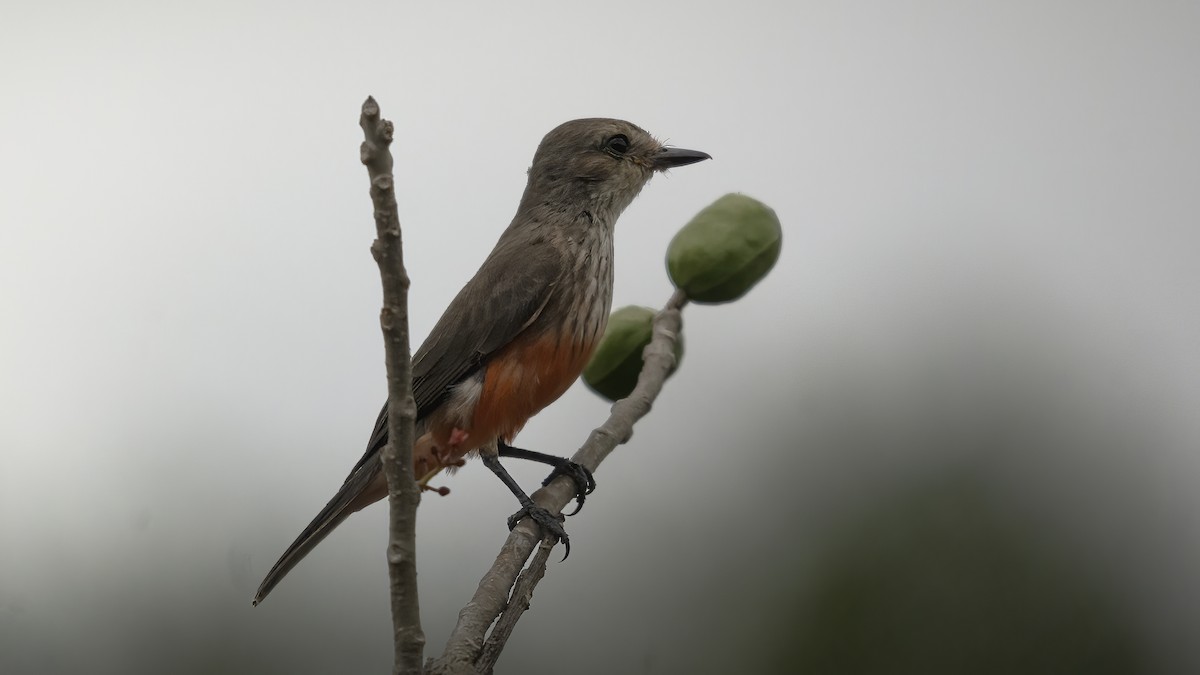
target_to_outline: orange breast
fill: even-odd
[[[475,409],[470,431],[472,437],[481,439],[500,438],[510,441],[531,417],[561,396],[580,374],[595,346],[591,340],[585,343],[552,335],[519,337],[496,354],[488,364],[481,394]]]

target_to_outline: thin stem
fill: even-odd
[[[394,675],[420,675],[423,671],[423,653],[425,638],[420,622],[416,568],[415,523],[420,494],[413,472],[412,452],[416,411],[411,384],[411,361],[408,326],[407,295],[410,282],[403,264],[403,248],[392,170],[393,161],[389,148],[393,134],[392,123],[381,118],[379,105],[369,96],[362,106],[360,121],[365,139],[360,149],[360,159],[368,169],[377,235],[370,249],[380,269],[383,291],[383,305],[379,321],[384,335],[388,386],[388,443],[381,453],[382,468],[388,483],[390,523],[387,553],[394,635]]]

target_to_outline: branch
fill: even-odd
[[[519,575],[514,585],[508,605],[500,616],[486,641],[476,664],[476,671],[491,674],[493,668],[517,623],[526,610],[529,609],[534,589],[545,575],[548,558],[555,542],[552,538],[545,538],[541,543],[529,566]]]
[[[360,123],[365,139],[360,149],[360,159],[368,169],[377,235],[370,249],[380,269],[383,291],[383,303],[380,320],[384,336],[388,386],[388,443],[381,452],[382,469],[387,479],[390,515],[389,543],[387,551],[394,636],[394,675],[421,674],[425,637],[420,624],[416,566],[415,535],[416,511],[421,494],[414,477],[412,455],[416,409],[411,386],[411,361],[408,329],[407,294],[410,282],[403,264],[402,241],[392,171],[393,160],[389,149],[393,136],[393,123],[381,118],[379,106],[371,96],[362,105]]]
[[[429,675],[489,672],[517,620],[526,607],[536,585],[540,580],[551,545],[547,544],[523,577],[522,587],[513,593],[513,600],[509,602],[509,594],[522,568],[539,542],[539,527],[530,519],[523,519],[509,535],[492,566],[481,580],[473,597],[460,612],[458,622],[441,657],[430,664]],[[674,346],[682,327],[681,309],[687,304],[687,296],[678,289],[655,319],[652,340],[643,353],[644,365],[635,388],[628,397],[613,404],[608,420],[593,431],[571,459],[594,472],[615,447],[628,441],[632,435],[633,425],[650,411],[675,360]],[[575,487],[570,478],[560,477],[531,496],[534,502],[557,513],[574,497]],[[513,617],[502,617],[491,637],[485,639],[488,629],[503,611]]]

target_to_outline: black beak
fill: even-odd
[[[709,154],[699,151],[677,148],[664,148],[652,158],[653,168],[659,171],[691,164],[712,158]]]

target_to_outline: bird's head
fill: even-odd
[[[654,173],[708,159],[709,155],[703,152],[666,147],[638,126],[622,120],[598,118],[572,120],[558,126],[544,137],[535,154],[522,207],[579,205],[596,210],[598,215],[611,216],[610,224],[637,195]]]

